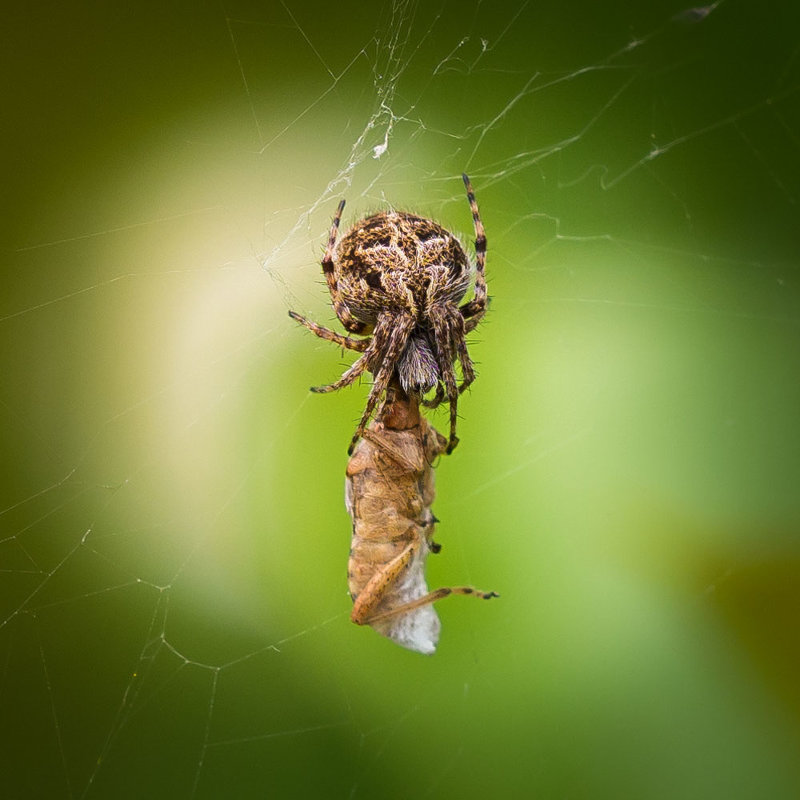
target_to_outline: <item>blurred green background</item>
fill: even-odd
[[[3,798],[288,797],[795,798],[800,796],[800,380],[800,223],[800,14],[795,3],[726,2],[693,10],[668,2],[379,4],[225,3],[21,4],[5,10],[1,53],[4,90],[0,406],[3,460],[0,505],[0,770]],[[488,605],[457,598],[439,604],[443,628],[438,654],[426,659],[350,623],[345,578],[350,523],[343,506],[344,451],[367,394],[365,384],[331,396],[309,396],[308,386],[335,380],[350,359],[289,321],[289,308],[334,323],[318,264],[334,208],[346,197],[345,224],[387,206],[414,209],[473,239],[460,172],[471,175],[488,235],[491,314],[470,341],[480,376],[461,405],[460,446],[437,470],[440,555],[429,564],[430,585],[470,583],[503,595]]]

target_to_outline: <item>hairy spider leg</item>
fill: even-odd
[[[370,364],[374,357],[378,369],[372,368],[374,379],[361,419],[348,448],[348,454],[352,455],[356,444],[361,437],[376,405],[385,392],[395,372],[395,365],[407,344],[408,338],[415,326],[415,320],[410,314],[399,317],[385,313],[380,315],[376,323],[373,341],[378,337],[378,331],[390,330],[384,345],[370,357]],[[381,342],[385,341],[382,334]]]
[[[458,386],[458,394],[463,393],[475,380],[474,366],[468,351],[465,338],[465,321],[457,310],[449,315],[449,322],[450,340],[455,346],[455,354],[461,364],[462,381]],[[422,405],[429,408],[437,408],[446,398],[446,389],[441,381],[437,385],[436,394],[431,400],[421,400]]]
[[[423,399],[421,401],[423,406],[433,409],[437,408],[445,400],[445,388],[440,380],[437,384],[435,397],[429,400]]]
[[[467,320],[465,332],[472,332],[486,312],[488,297],[485,276],[485,266],[487,243],[485,232],[471,182],[467,175],[463,173],[462,178],[464,182],[472,215],[476,237],[475,243],[476,261],[476,275],[473,299],[461,306],[460,311],[463,317]]]
[[[434,306],[430,310],[430,314],[433,325],[437,361],[445,388],[450,411],[450,433],[446,453],[450,454],[457,445],[459,440],[456,435],[457,419],[458,390],[452,354],[453,350],[452,342],[453,340],[452,321],[447,315],[445,309]]]
[[[461,365],[462,381],[458,388],[459,395],[474,382],[475,378],[474,366],[467,349],[465,337],[466,329],[465,322],[462,316],[456,311],[451,314],[452,324],[455,335],[453,336],[459,361]]]
[[[303,325],[318,337],[334,343],[344,348],[356,351],[363,352],[366,350],[369,344],[369,339],[356,339],[348,336],[344,336],[338,333],[320,325],[292,311],[289,311],[289,316],[296,321]]]
[[[367,323],[357,320],[351,313],[340,293],[334,270],[333,255],[338,233],[341,218],[345,204],[344,198],[339,204],[333,220],[326,249],[321,264],[331,297],[335,313],[345,328],[351,333],[362,334],[366,332],[369,327]]]
[[[378,357],[385,347],[388,336],[387,326],[376,325],[375,331],[371,337],[363,354],[336,382],[323,386],[311,387],[311,391],[317,393],[326,393],[338,390],[354,382],[365,371],[370,370],[374,360]]]
[[[476,237],[475,243],[476,259],[476,275],[473,299],[458,308],[464,323],[462,335],[457,334],[453,337],[456,345],[457,355],[462,367],[462,381],[458,388],[459,395],[474,382],[475,377],[473,364],[467,350],[464,335],[474,330],[485,314],[488,302],[487,287],[485,277],[485,266],[487,243],[485,232],[471,182],[466,174],[462,174],[473,219]],[[434,399],[421,401],[425,407],[436,408],[447,398],[451,398],[451,392],[446,384],[439,383]],[[453,420],[455,413],[451,407],[451,443],[453,438]],[[456,446],[453,442],[448,449],[448,454]],[[443,377],[448,371],[443,370]]]
[[[326,385],[309,387],[311,392],[318,393],[327,393],[335,391],[351,384],[362,374],[368,369],[368,356],[366,352],[334,383]]]
[[[436,393],[434,397],[430,399],[421,399],[421,405],[427,408],[436,409],[446,398],[446,392],[443,384],[440,382],[437,387]],[[472,378],[468,381],[470,382],[464,381],[458,386],[458,391],[459,395],[467,389],[475,379],[474,371],[473,369]],[[471,358],[470,360],[470,366],[472,366]]]

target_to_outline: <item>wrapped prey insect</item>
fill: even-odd
[[[431,509],[434,496],[434,460],[447,450],[447,441],[419,414],[419,399],[405,393],[396,380],[387,389],[386,398],[376,418],[365,431],[346,467],[346,504],[354,525],[348,570],[349,589],[354,602],[351,618],[354,623],[369,626],[403,647],[425,654],[433,654],[438,643],[440,622],[432,603],[452,594],[471,595],[485,599],[499,596],[494,592],[485,592],[467,586],[445,587],[429,592],[424,574],[428,553],[439,553],[441,548],[433,539],[436,520]]]

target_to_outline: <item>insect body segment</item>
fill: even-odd
[[[434,653],[441,625],[432,603],[451,594],[471,594],[486,599],[498,596],[493,592],[482,592],[469,587],[446,587],[429,592],[424,572],[427,554],[441,550],[433,539],[436,520],[431,510],[434,494],[434,476],[432,462],[446,450],[447,442],[419,413],[419,402],[407,395],[395,381],[390,387],[378,417],[366,430],[347,466],[346,504],[353,521],[353,534],[348,571],[349,587],[354,603],[351,619],[358,624],[366,624],[406,648],[427,654]]]

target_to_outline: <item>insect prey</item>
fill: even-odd
[[[440,622],[432,603],[452,594],[472,595],[485,599],[497,597],[497,593],[480,591],[468,586],[444,587],[429,592],[424,573],[428,553],[439,553],[441,547],[433,539],[436,520],[431,509],[434,496],[434,460],[446,451],[447,441],[420,415],[418,399],[410,397],[395,380],[388,389],[386,399],[377,417],[365,431],[348,463],[346,473],[346,506],[352,518],[353,532],[348,569],[349,590],[354,602],[351,618],[357,624],[370,626],[403,647],[425,654],[433,654],[439,640]]]

